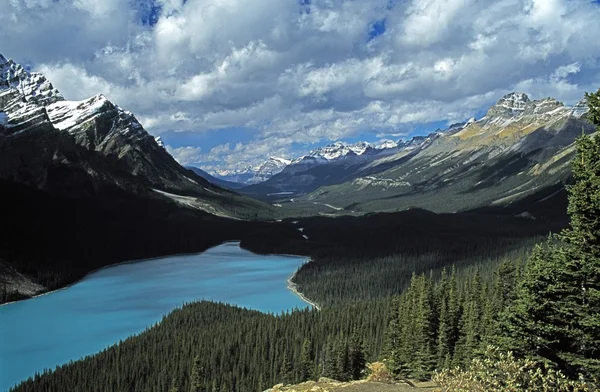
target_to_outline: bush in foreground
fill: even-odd
[[[599,390],[599,385],[585,382],[569,380],[561,372],[529,359],[516,359],[511,352],[503,353],[497,347],[489,346],[482,358],[474,359],[466,369],[445,369],[435,373],[433,379],[440,385],[442,392],[486,392],[490,391],[507,392],[564,392],[590,392]]]

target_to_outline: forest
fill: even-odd
[[[363,218],[313,218],[284,222],[277,233],[263,226],[247,236],[241,243],[253,251],[307,254],[314,260],[300,269],[295,277],[301,291],[322,305],[323,310],[307,309],[280,315],[265,314],[222,304],[203,302],[187,304],[138,336],[132,337],[100,353],[37,375],[15,387],[14,391],[58,390],[121,391],[261,391],[279,382],[291,383],[323,376],[344,380],[364,377],[366,362],[382,360],[397,379],[438,379],[445,385],[462,384],[444,391],[474,390],[527,391],[547,390],[582,391],[598,390],[600,379],[600,135],[582,135],[576,142],[577,153],[572,163],[573,183],[567,186],[568,203],[561,212],[542,204],[536,206],[550,214],[534,220],[514,216],[516,205],[502,211],[493,208],[459,214],[438,215],[419,210],[393,214],[370,215]],[[495,361],[478,368],[480,373],[470,373],[490,349],[512,354],[498,362],[504,364],[513,355],[528,366],[515,366],[518,388],[513,385],[513,375],[493,370]],[[600,127],[600,91],[588,95],[591,122]],[[297,227],[316,241],[301,241]]]

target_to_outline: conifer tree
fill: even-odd
[[[422,274],[417,280],[417,295],[415,303],[416,307],[414,316],[415,320],[415,326],[413,338],[416,346],[416,351],[412,362],[413,376],[419,379],[427,379],[431,374],[436,364],[436,360],[434,352],[434,341],[435,333],[432,329],[433,321],[432,301],[433,295],[432,282]]]
[[[351,339],[349,350],[349,359],[350,373],[351,379],[356,380],[360,379],[364,370],[366,366],[366,362],[364,350],[362,342],[359,334],[355,331]]]
[[[284,353],[281,368],[281,373],[283,381],[288,384],[294,382],[294,369],[289,350],[286,349]]]
[[[173,377],[172,381],[171,386],[169,390],[169,392],[179,392],[180,390],[179,385],[175,377],[174,379]]]
[[[338,379],[337,368],[337,359],[332,339],[330,337],[327,342],[325,353],[325,358],[323,372],[323,376],[334,379]]]
[[[311,342],[307,339],[304,339],[301,351],[300,362],[300,381],[306,381],[312,378],[314,374],[314,353]]]
[[[194,358],[191,372],[190,381],[190,392],[204,392],[204,384],[205,378],[204,369],[201,364],[199,355]]]
[[[349,352],[349,348],[347,343],[340,340],[338,343],[336,350],[336,355],[337,359],[336,366],[336,371],[337,375],[336,379],[342,381],[347,381],[350,377],[350,370]]]

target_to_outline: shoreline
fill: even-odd
[[[317,309],[318,311],[322,311],[319,305],[313,301],[307,298],[304,294],[299,291],[298,290],[298,286],[297,284],[293,282],[293,280],[297,273],[297,271],[295,271],[287,280],[287,288],[293,293],[305,302]]]

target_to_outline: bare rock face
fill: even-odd
[[[530,100],[527,94],[519,92],[514,92],[504,96],[498,101],[496,105],[492,106],[488,111],[487,116],[491,117],[502,116],[513,116],[519,114],[524,111]]]

